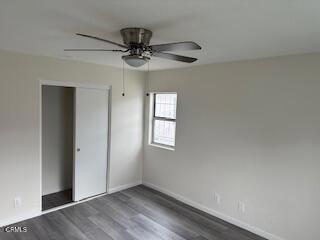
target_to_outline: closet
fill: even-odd
[[[106,193],[107,189],[108,127],[108,98],[109,92],[105,89],[78,87],[68,87],[48,85],[41,85],[41,92],[42,152],[42,211],[54,208],[101,194]]]

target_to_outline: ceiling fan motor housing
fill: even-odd
[[[152,36],[152,32],[149,30],[142,28],[125,28],[120,31],[123,39],[124,44],[133,48],[139,48],[148,46],[150,44],[150,40]]]

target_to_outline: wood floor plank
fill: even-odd
[[[266,240],[256,235],[187,205],[162,193],[156,191],[144,186],[138,186],[123,191],[101,197],[35,218],[12,225],[18,227],[27,227],[28,233],[8,233],[4,232],[4,228],[0,228],[0,240],[42,240],[46,239],[51,240]]]
[[[137,227],[131,228],[126,231],[131,234],[131,235],[135,237],[135,239],[144,240],[162,240],[161,237],[160,237],[152,232],[143,227],[139,226]]]
[[[109,218],[104,215],[103,216],[99,215],[97,215],[89,217],[90,220],[98,226],[105,232],[113,238],[111,239],[118,240],[137,240],[133,236],[126,231],[126,228],[121,225],[115,221],[111,218]]]
[[[156,235],[165,240],[167,239],[174,240],[184,240],[186,239],[182,237],[177,234],[166,228],[149,218],[141,214],[140,214],[136,216],[131,219],[139,224],[139,225],[152,232]]]

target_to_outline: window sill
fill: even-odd
[[[158,144],[153,143],[149,143],[150,146],[156,147],[168,150],[173,151],[175,151],[175,148],[171,147]]]

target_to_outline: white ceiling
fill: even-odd
[[[144,27],[153,31],[152,44],[180,41],[195,41],[202,46],[204,50],[196,51],[180,52],[179,54],[200,58],[193,65],[240,60],[320,51],[320,0],[170,0],[0,0],[0,49],[19,51],[39,55],[52,56],[121,67],[121,53],[65,53],[63,48],[113,48],[113,46],[98,41],[82,38],[73,34],[77,32],[99,36],[122,43],[119,30],[126,27]],[[150,64],[150,69],[164,69],[191,66],[189,64],[153,58]]]

